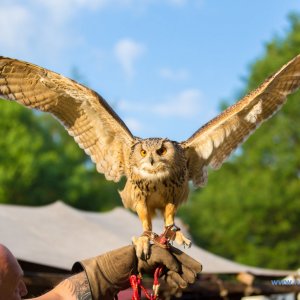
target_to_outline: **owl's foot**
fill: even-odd
[[[179,227],[177,227],[174,223],[173,225],[167,226],[166,227],[165,232],[162,234],[169,238],[170,241],[175,241],[177,244],[182,245],[185,247],[191,247],[192,243],[190,240],[185,237]]]
[[[182,230],[178,230],[176,233],[175,240],[177,244],[182,245],[185,247],[186,247],[190,248],[192,244],[192,242],[184,236],[182,232],[180,231]]]
[[[143,235],[139,237],[133,237],[132,240],[136,250],[136,254],[138,258],[147,259],[149,258],[150,254],[150,238],[147,236]]]

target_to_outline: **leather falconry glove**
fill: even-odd
[[[172,246],[168,249],[162,248],[156,245],[151,245],[150,254],[150,258],[147,260],[138,259],[138,272],[144,274],[153,274],[153,272],[157,266],[162,265],[166,266],[166,271],[162,277],[170,287],[173,291],[172,294],[177,293],[178,290],[186,288],[190,284],[194,283],[197,277],[200,273],[202,269],[202,265],[197,261],[185,253],[178,249]]]
[[[202,265],[197,261],[191,257],[180,250],[172,246],[171,245],[169,250],[172,254],[178,261],[180,264],[180,269],[177,273],[170,269],[163,277],[163,278],[169,286],[169,290],[168,292],[170,295],[181,296],[181,291],[186,288],[189,284],[193,284],[198,276],[202,270]]]
[[[106,253],[97,257],[81,261],[80,263],[75,263],[72,270],[77,272],[83,270],[85,270],[90,286],[93,300],[111,300],[120,291],[130,287],[129,277],[134,274],[138,274],[138,272],[145,273],[152,275],[156,267],[160,265],[164,265],[166,269],[166,273],[164,274],[164,278],[168,284],[175,288],[185,288],[188,284],[194,281],[198,273],[200,273],[202,268],[201,264],[182,252],[179,254],[176,248],[172,247],[171,251],[167,250],[155,245],[151,245],[150,252],[150,258],[147,260],[137,259],[136,252],[134,246],[130,245]]]

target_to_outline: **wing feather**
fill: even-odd
[[[50,113],[59,120],[78,144],[91,158],[96,165],[98,172],[104,173],[107,179],[118,181],[122,175],[126,175],[128,152],[132,143],[134,138],[129,130],[123,122],[102,97],[90,89],[71,80],[57,73],[42,68],[32,64],[9,58],[0,57],[0,97],[4,99],[15,101],[27,107]]]
[[[287,100],[287,96],[299,88],[300,84],[300,54],[283,66],[278,72],[268,78],[255,90],[250,93],[237,103],[231,106],[218,116],[199,129],[187,140],[181,143],[186,153],[188,160],[189,174],[190,178],[196,186],[205,186],[207,179],[207,167],[209,166],[215,169],[219,168],[222,164],[237,147],[243,142],[265,121],[278,111]]]

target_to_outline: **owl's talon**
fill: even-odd
[[[145,260],[149,259],[150,253],[150,240],[148,236],[142,236],[138,237],[133,237],[132,240],[136,250],[136,254],[138,258],[145,259]]]
[[[173,245],[174,239],[178,245],[183,245],[185,249],[185,247],[191,248],[192,242],[184,236],[182,232],[179,227],[178,227],[174,224],[170,225],[167,225],[163,234],[161,234],[167,238],[169,243]]]
[[[184,236],[182,232],[180,231],[182,230],[179,230],[177,231],[176,232],[175,240],[177,244],[182,245],[183,245],[185,249],[185,247],[190,248],[192,244],[192,242]]]

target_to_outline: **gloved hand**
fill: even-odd
[[[185,253],[178,249],[172,246],[168,250],[155,245],[151,245],[150,254],[150,258],[146,261],[138,258],[138,272],[144,274],[152,274],[157,266],[162,265],[166,266],[166,270],[162,277],[167,283],[170,287],[173,293],[175,293],[182,289],[186,288],[190,284],[194,283],[197,276],[202,270],[202,265],[197,261]]]
[[[198,276],[202,270],[202,265],[197,261],[191,257],[175,247],[171,246],[169,250],[172,254],[178,260],[180,268],[179,272],[174,272],[173,270],[169,270],[166,275],[162,276],[169,286],[169,293],[172,295],[181,295],[181,291],[186,288],[189,284],[193,284]]]
[[[87,275],[94,300],[111,300],[119,291],[130,287],[129,277],[133,274],[140,272],[144,274],[146,273],[152,275],[157,266],[162,265],[166,267],[164,278],[171,287],[176,290],[187,287],[188,283],[192,283],[202,268],[201,264],[176,248],[172,247],[170,251],[155,245],[151,245],[150,254],[150,258],[147,260],[137,259],[134,246],[130,245],[106,253],[97,257],[91,259],[85,260],[80,263]],[[78,270],[78,264],[74,264],[74,268]]]

